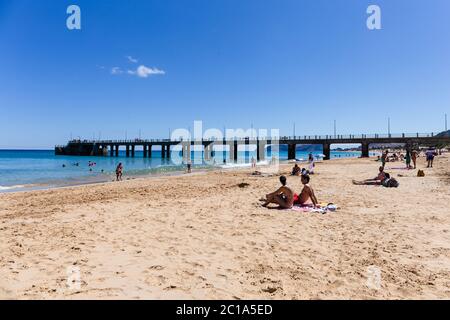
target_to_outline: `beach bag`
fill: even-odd
[[[417,175],[419,177],[424,177],[425,175],[425,174],[423,170],[418,170]]]
[[[391,188],[397,188],[399,186],[399,182],[393,178],[391,178],[383,180],[382,184],[384,187]]]

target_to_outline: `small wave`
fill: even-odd
[[[15,185],[13,186],[0,186],[0,191],[15,189],[23,188],[26,186],[22,185]]]

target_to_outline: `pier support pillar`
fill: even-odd
[[[233,162],[237,162],[238,160],[238,142],[239,141],[235,140],[233,142],[233,149],[232,156]]]
[[[208,144],[204,146],[204,158],[205,162],[210,162],[212,160],[213,154],[213,144]]]
[[[126,147],[126,157],[129,157],[130,155],[130,147],[128,144]]]
[[[222,148],[223,152],[222,150],[223,156],[223,163],[226,163],[227,161],[226,152],[226,148],[227,142],[226,144],[226,140],[224,137],[222,146],[223,150]],[[230,151],[231,153],[231,150]]]
[[[184,162],[187,162],[191,160],[191,143],[190,141],[182,144],[182,157]]]
[[[132,145],[131,148],[131,155],[134,159],[135,155],[135,145]]]
[[[330,160],[331,156],[331,152],[330,145],[329,143],[324,143],[323,146],[323,152],[324,158],[322,159],[326,160]]]
[[[288,160],[296,159],[296,144],[289,144],[288,147]]]
[[[119,145],[115,145],[115,156],[118,157],[119,155]]]
[[[257,160],[258,162],[264,160],[265,160],[265,153],[266,143],[263,139],[263,141],[257,140]]]
[[[361,156],[362,158],[366,158],[369,157],[369,143],[363,142],[361,146],[362,146],[362,152]]]
[[[165,145],[161,145],[161,158],[166,158],[166,147]]]
[[[245,139],[244,160],[244,162],[246,162],[247,156],[246,156],[249,149],[250,141],[249,139]],[[250,163],[250,159],[248,159],[249,161]]]
[[[186,154],[188,162],[189,161],[191,161],[192,154],[191,153],[191,143],[189,140],[189,143],[187,145],[187,154]]]
[[[147,145],[143,145],[143,157],[146,158],[147,158]]]
[[[166,156],[169,160],[171,157],[171,146],[169,145],[167,145],[166,150]]]
[[[152,145],[149,145],[148,148],[148,157],[151,158],[152,158]]]
[[[110,145],[110,156],[113,157],[114,155],[114,145]]]

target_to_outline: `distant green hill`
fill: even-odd
[[[437,135],[435,136],[440,137],[450,137],[450,130],[446,131],[444,131],[440,133]]]

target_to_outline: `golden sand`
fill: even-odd
[[[339,204],[339,211],[325,214],[270,210],[261,207],[258,198],[278,187],[278,177],[251,177],[249,169],[234,171],[217,171],[201,174],[143,179],[59,189],[0,195],[0,298],[27,299],[84,298],[167,299],[171,298],[219,299],[361,299],[450,298],[450,187],[448,177],[450,157],[436,157],[434,169],[425,169],[425,178],[416,177],[417,170],[388,170],[400,183],[399,189],[352,185],[351,180],[370,178],[377,174],[378,163],[371,159],[345,159],[318,163],[311,183],[320,201]],[[291,176],[287,182],[299,193],[301,187],[300,178]],[[282,165],[282,174],[290,171],[290,165]],[[78,269],[80,277],[68,284]],[[242,189],[236,185],[243,182],[250,184]],[[419,167],[424,168],[424,158],[419,158]],[[403,166],[389,163],[386,168]]]

